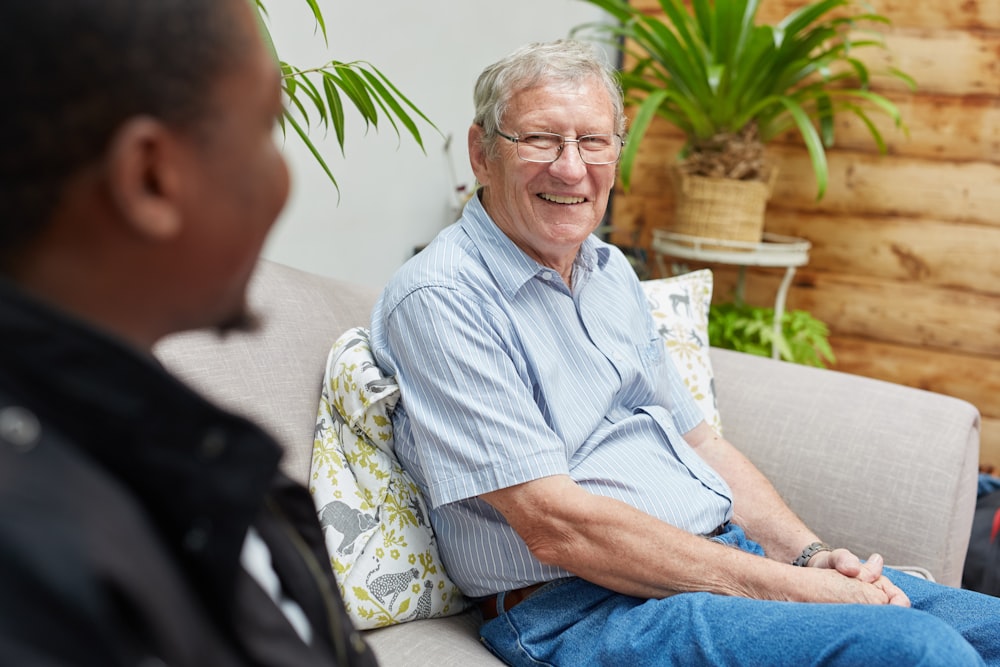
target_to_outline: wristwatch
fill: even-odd
[[[795,566],[803,567],[807,566],[811,558],[818,553],[824,551],[833,551],[832,547],[822,542],[813,542],[804,548],[801,554],[790,563]]]

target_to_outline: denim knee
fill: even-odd
[[[830,664],[860,664],[890,667],[901,665],[925,667],[956,667],[964,665],[984,665],[982,658],[960,633],[943,621],[928,613],[906,608],[889,607],[880,609],[884,622],[867,624],[863,627],[856,627],[845,633],[841,641],[831,646],[831,654],[827,657]]]

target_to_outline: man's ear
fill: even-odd
[[[179,137],[161,122],[149,117],[136,117],[125,122],[113,136],[108,153],[108,180],[112,202],[124,224],[138,234],[153,240],[167,240],[179,234],[183,226],[183,219],[177,198],[181,186],[182,168],[178,161],[180,157]]]
[[[489,180],[488,175],[488,162],[483,144],[483,138],[485,134],[485,129],[478,125],[474,124],[470,127],[468,134],[468,150],[470,158],[470,163],[477,182],[483,185],[487,185]]]

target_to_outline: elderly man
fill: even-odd
[[[247,0],[14,0],[0,3],[0,71],[5,93],[0,112],[0,504],[0,660],[4,665],[197,666],[274,665],[374,665],[374,657],[350,626],[332,579],[310,496],[278,473],[279,446],[259,428],[210,404],[166,373],[150,354],[151,345],[168,333],[205,325],[225,329],[247,321],[244,291],[265,238],[286,198],[289,177],[272,135],[283,106],[279,76]]]
[[[402,398],[393,416],[398,454],[431,503],[433,522],[448,572],[469,596],[482,599],[482,639],[510,665],[953,664],[1000,663],[1000,600],[947,588],[884,569],[878,554],[862,562],[846,549],[831,549],[793,514],[753,465],[707,425],[668,360],[652,325],[641,287],[623,254],[592,236],[605,212],[625,131],[621,95],[611,73],[585,44],[559,42],[529,45],[484,70],[475,88],[475,117],[468,140],[472,166],[481,187],[460,218],[393,277],[376,306],[372,323],[373,350],[381,367],[398,378]]]

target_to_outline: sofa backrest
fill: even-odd
[[[769,477],[792,508],[827,541],[853,549],[864,557],[877,550],[892,564],[926,567],[941,583],[959,586],[975,501],[980,416],[974,406],[958,399],[874,380],[715,349],[711,350],[724,433]],[[258,332],[232,334],[222,338],[211,332],[190,332],[166,338],[154,351],[167,367],[202,393],[267,428],[284,447],[283,469],[307,487],[322,377],[330,347],[339,335],[353,326],[368,326],[377,291],[326,278],[262,260],[247,297],[264,322]]]
[[[224,336],[208,331],[187,332],[166,338],[154,350],[165,366],[193,387],[228,409],[251,418],[271,433],[286,450],[282,465],[287,474],[301,483],[307,483],[322,376],[330,346],[342,332],[353,326],[368,326],[377,291],[349,283],[319,276],[266,260],[261,260],[250,286],[248,297],[250,307],[262,320],[260,328],[252,333],[234,333]]]

